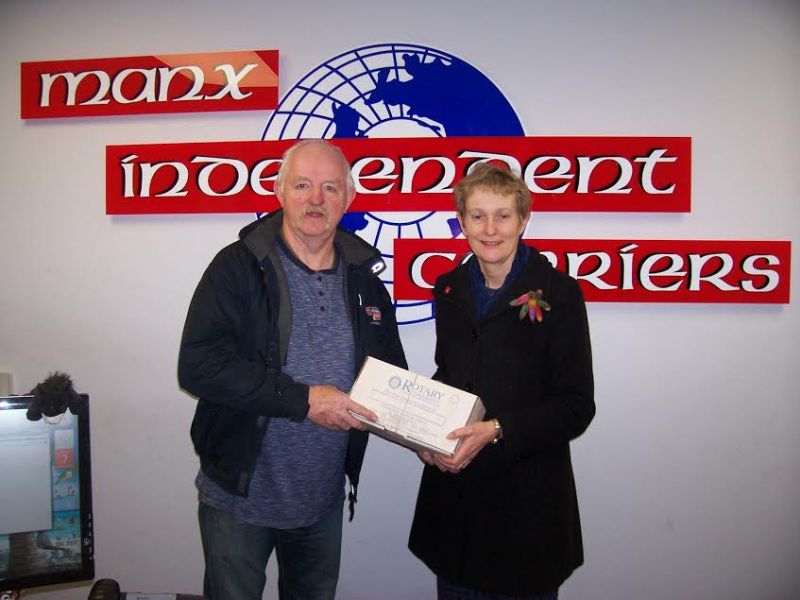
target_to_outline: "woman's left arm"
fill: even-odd
[[[524,405],[515,410],[499,413],[497,417],[503,428],[503,446],[505,451],[516,457],[525,456],[549,447],[566,444],[584,432],[595,415],[594,390],[591,347],[586,307],[579,285],[570,278],[562,291],[563,296],[550,312],[546,313],[545,319],[550,319],[550,338],[543,365],[543,385],[541,401]]]

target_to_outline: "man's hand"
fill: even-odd
[[[378,417],[374,412],[355,402],[348,396],[334,387],[327,385],[311,385],[309,389],[309,409],[307,418],[314,423],[325,428],[338,431],[344,431],[353,428],[366,431],[367,426],[351,415],[350,411],[357,413],[371,421],[377,421]]]

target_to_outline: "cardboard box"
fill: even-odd
[[[353,415],[366,424],[371,432],[384,438],[415,450],[425,450],[451,456],[455,453],[460,440],[451,440],[446,437],[453,430],[483,418],[485,409],[479,397],[475,395],[368,356],[349,394],[353,400],[375,412],[378,416],[378,422],[374,423],[356,414]]]

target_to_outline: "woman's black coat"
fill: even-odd
[[[555,590],[583,560],[582,540],[569,443],[586,430],[595,413],[590,342],[584,301],[577,281],[554,269],[542,255],[533,249],[521,274],[478,323],[469,280],[468,263],[439,278],[434,289],[436,313],[436,379],[479,395],[487,408],[486,420],[497,417],[503,428],[503,440],[486,446],[466,469],[455,475],[425,466],[408,546],[438,576],[452,583],[479,590],[514,595],[527,595]],[[519,309],[508,303],[526,292],[540,290],[551,307],[539,322],[519,318]]]

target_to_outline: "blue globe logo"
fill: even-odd
[[[277,109],[271,114],[262,136],[263,140],[314,138],[346,138],[480,136],[524,136],[523,128],[512,107],[496,86],[482,73],[461,59],[442,51],[414,44],[391,43],[361,47],[335,56],[307,73],[281,100]],[[391,294],[393,290],[393,243],[395,238],[455,238],[460,232],[453,212],[381,212],[377,213],[347,213],[342,225],[377,247],[388,266],[381,276]],[[395,301],[398,323],[405,325],[427,321],[433,317],[432,302]]]

